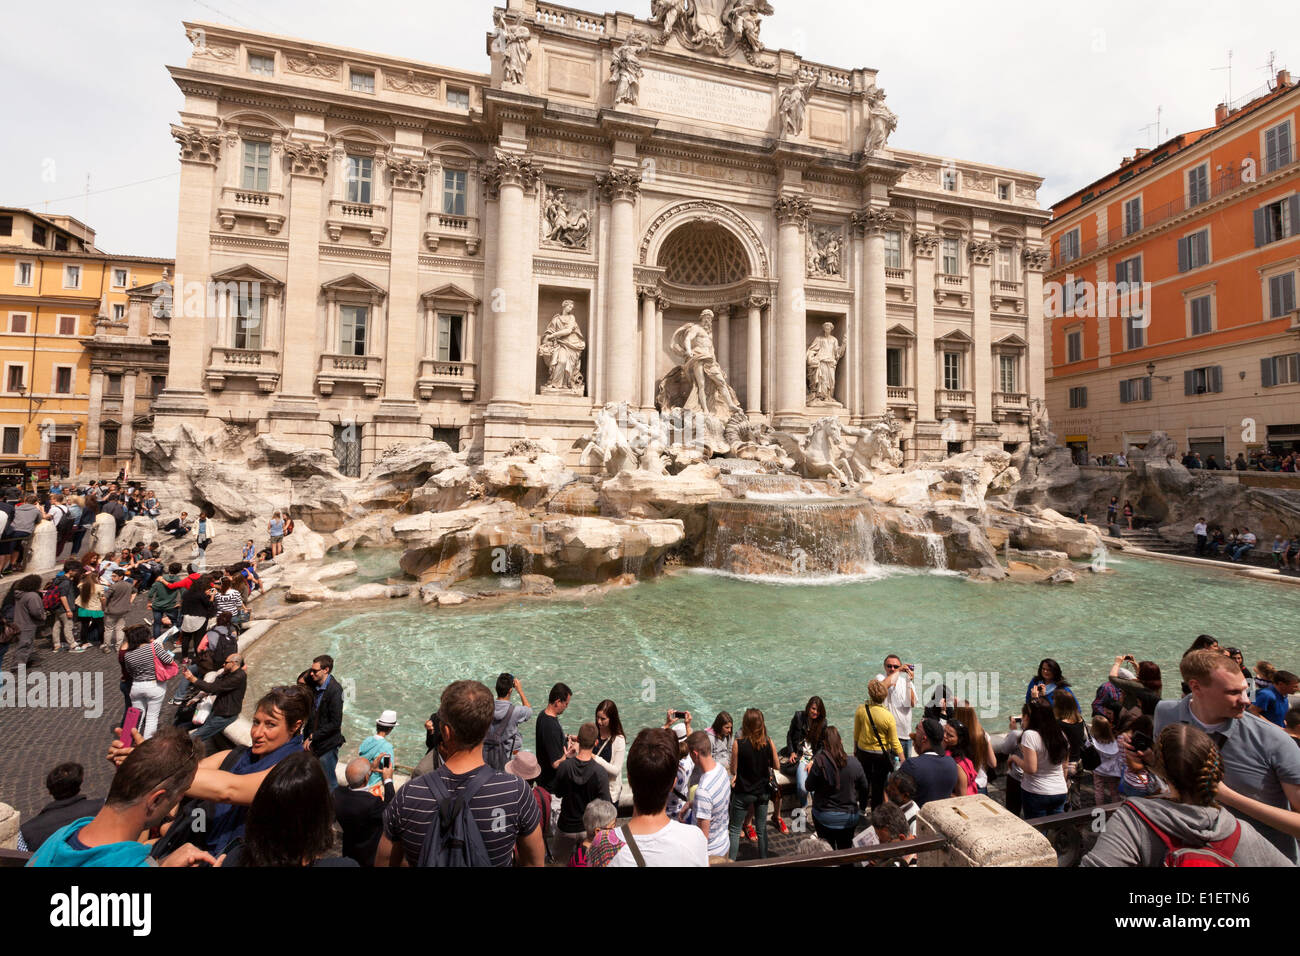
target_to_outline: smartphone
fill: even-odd
[[[688,714],[684,711],[673,711],[673,719],[684,719]]]
[[[392,763],[392,759],[390,755],[386,754],[381,757],[380,765],[381,769],[386,769],[390,767]]]
[[[134,746],[132,731],[137,729],[143,716],[142,712],[139,708],[131,707],[127,711],[123,721],[119,744],[123,747],[129,748]]]
[[[1019,716],[1013,717],[1013,722],[1018,726],[1022,724],[1023,718]]]

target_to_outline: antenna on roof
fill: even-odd
[[[1263,67],[1267,72],[1268,78],[1267,82],[1270,89],[1274,89],[1278,71],[1276,64],[1276,51],[1269,51],[1268,60],[1267,64]]]
[[[1138,132],[1146,132],[1154,130],[1155,140],[1152,145],[1154,146],[1158,145],[1160,140],[1161,122],[1163,110],[1163,106],[1157,106],[1157,121],[1153,124],[1148,124],[1143,127],[1139,128]]]
[[[1230,48],[1228,52],[1228,63],[1226,67],[1212,68],[1212,71],[1217,72],[1226,70],[1228,75],[1228,91],[1225,103],[1230,105],[1232,102],[1232,68],[1233,52]]]
[[[87,172],[86,176],[85,195],[85,208],[84,212],[85,216],[85,222],[88,224],[90,220],[89,199],[91,190],[91,173]]]

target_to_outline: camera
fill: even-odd
[[[671,716],[675,719],[685,719],[688,713],[684,711],[673,711]]]

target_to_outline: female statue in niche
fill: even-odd
[[[565,300],[562,304],[561,312],[553,317],[542,337],[539,348],[539,355],[546,360],[549,368],[549,379],[543,390],[581,395],[586,385],[581,370],[581,361],[586,344],[574,312],[576,307],[573,300]]]

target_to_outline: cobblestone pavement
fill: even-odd
[[[0,706],[0,802],[15,807],[27,821],[52,799],[44,787],[45,774],[61,762],[76,761],[86,769],[82,792],[96,800],[106,795],[114,767],[105,759],[114,726],[119,726],[126,704],[120,689],[120,673],[116,654],[105,654],[95,649],[76,655],[64,650],[54,654],[49,636],[39,637],[26,673],[29,687],[35,679],[54,688],[68,683],[47,679],[50,674],[74,675],[82,687],[99,688],[101,715],[89,717],[84,699],[78,706]],[[176,710],[165,703],[159,726],[169,725]],[[8,659],[4,662],[5,682],[16,679]]]

